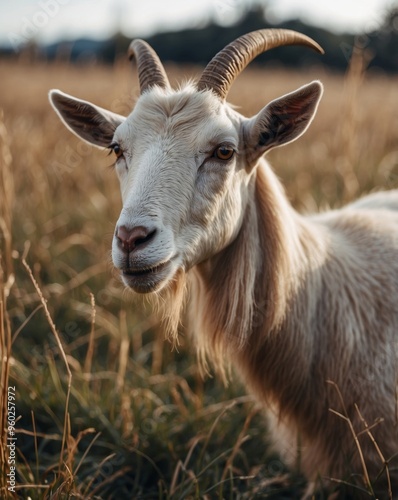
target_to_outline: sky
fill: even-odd
[[[299,17],[307,22],[339,32],[348,31],[360,33],[367,32],[380,26],[385,10],[394,5],[398,7],[398,0],[215,0],[53,0],[0,0],[0,44],[13,46],[16,50],[28,39],[32,38],[42,43],[50,43],[60,39],[75,39],[79,37],[105,38],[121,30],[125,35],[145,37],[157,31],[176,30],[185,27],[199,27],[213,20],[225,25],[233,22],[246,7],[255,4],[267,4],[270,17],[277,21]]]

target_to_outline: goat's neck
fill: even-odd
[[[252,191],[240,232],[234,241],[224,250],[195,269],[192,291],[191,309],[191,324],[198,329],[196,337],[200,353],[210,353],[217,367],[225,357],[226,346],[234,352],[245,352],[248,347],[253,354],[257,348],[261,349],[265,339],[275,338],[286,326],[286,316],[299,286],[301,278],[307,274],[312,262],[322,258],[324,252],[322,239],[315,238],[311,225],[295,212],[287,200],[279,182],[267,164],[259,165],[258,170],[251,186]],[[273,343],[269,341],[268,355],[272,357]]]

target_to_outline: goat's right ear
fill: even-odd
[[[116,114],[94,105],[89,102],[78,99],[64,93],[58,90],[50,90],[49,97],[50,102],[60,118],[67,128],[80,138],[89,143],[99,147],[108,147],[112,141],[113,136],[116,129],[125,119],[123,116]]]

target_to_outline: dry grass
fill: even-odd
[[[215,379],[202,381],[187,339],[182,336],[178,353],[163,341],[155,318],[132,303],[112,273],[109,255],[113,227],[120,209],[119,188],[111,170],[106,168],[110,162],[106,154],[82,144],[64,129],[48,105],[47,90],[55,87],[123,114],[128,113],[138,92],[135,76],[124,60],[113,68],[14,64],[0,61],[0,91],[3,113],[0,124],[0,212],[1,258],[0,287],[1,371],[0,414],[1,428],[5,430],[7,387],[15,384],[17,393],[18,466],[17,471],[18,494],[25,498],[201,498],[251,498],[254,494],[269,498],[296,498],[304,488],[302,478],[289,474],[268,448],[263,418],[251,399],[236,382],[225,388]],[[284,183],[292,203],[303,212],[338,206],[370,190],[398,187],[398,119],[397,78],[363,74],[359,59],[345,80],[317,67],[305,74],[249,69],[237,80],[229,97],[245,114],[254,114],[271,99],[318,77],[325,83],[325,93],[319,112],[308,133],[296,143],[271,153],[270,159]],[[200,73],[198,68],[169,68],[172,82]],[[4,433],[0,445],[1,470],[6,470],[7,449]],[[1,496],[12,498],[3,473],[0,480]]]

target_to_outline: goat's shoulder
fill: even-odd
[[[310,220],[326,229],[337,233],[341,233],[369,241],[375,238],[383,237],[385,244],[391,239],[398,248],[398,190],[391,190],[372,193],[361,198],[341,208],[314,215],[309,217]]]
[[[398,188],[393,190],[385,191],[380,191],[374,192],[363,197],[359,199],[347,206],[347,208],[363,209],[370,210],[384,209],[389,210],[398,211]]]
[[[310,217],[311,221],[319,230],[326,242],[326,253],[329,263],[328,268],[334,276],[344,270],[343,275],[354,277],[362,276],[364,281],[373,280],[393,292],[398,294],[398,263],[396,259],[398,248],[398,191],[375,193],[367,196],[340,209],[333,210]]]

